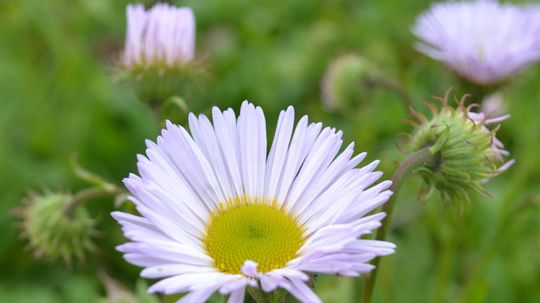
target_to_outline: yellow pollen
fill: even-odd
[[[241,273],[241,267],[247,259],[258,263],[258,271],[263,273],[275,269],[284,267],[288,262],[297,256],[297,251],[304,244],[303,228],[294,217],[289,216],[282,207],[278,206],[275,200],[265,200],[243,196],[238,198],[230,199],[224,203],[220,203],[220,207],[212,212],[203,240],[207,254],[214,259],[214,268],[224,273],[237,274]]]

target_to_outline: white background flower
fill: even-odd
[[[179,64],[191,61],[194,57],[195,51],[195,18],[191,9],[185,7],[179,8],[163,3],[158,3],[146,12],[142,4],[136,4],[128,5],[126,10],[127,20],[127,28],[123,61],[125,65],[129,67],[142,65],[145,66],[156,64],[172,65]]]
[[[306,115],[294,126],[294,109],[290,107],[280,113],[274,138],[268,154],[265,118],[261,108],[244,101],[238,119],[231,108],[223,112],[216,108],[212,110],[213,125],[205,115],[197,117],[191,114],[189,120],[191,135],[182,127],[168,123],[155,143],[147,140],[146,156],[138,156],[139,176],[131,175],[124,182],[133,195],[132,200],[141,216],[118,212],[112,214],[122,225],[125,236],[133,242],[118,246],[127,261],[145,268],[140,275],[147,278],[163,279],[150,287],[149,291],[168,294],[189,292],[180,302],[202,302],[216,291],[230,295],[228,302],[243,302],[246,287],[261,287],[266,293],[282,287],[303,302],[321,302],[307,285],[308,273],[337,274],[345,276],[355,276],[369,271],[374,267],[367,262],[375,257],[392,253],[395,245],[387,242],[358,239],[378,227],[384,213],[366,215],[390,198],[390,180],[371,186],[383,173],[374,171],[378,160],[360,168],[354,168],[366,157],[365,152],[353,157],[353,143],[339,153],[342,143],[341,132],[329,127],[323,128],[321,123],[309,123]],[[220,269],[221,262],[214,258],[208,247],[211,226],[230,209],[248,209],[256,204],[278,213],[281,219],[295,221],[302,233],[301,245],[291,258],[279,266],[263,260],[260,264],[248,258],[242,259],[240,268]],[[248,228],[268,228],[267,218],[255,214],[262,223]],[[234,257],[239,253],[230,245],[219,248]],[[271,259],[275,251],[267,251],[265,256]],[[257,270],[264,267],[270,270]]]
[[[495,1],[481,0],[473,2],[459,2],[453,1],[433,4],[428,11],[419,16],[413,28],[413,32],[422,42],[417,44],[417,49],[434,59],[442,61],[464,78],[479,84],[494,84],[502,81],[540,59],[540,20],[538,10],[531,6],[521,6],[510,4],[500,4]]]

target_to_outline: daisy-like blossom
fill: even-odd
[[[387,201],[392,194],[389,190],[390,180],[373,185],[383,174],[375,170],[378,160],[357,169],[366,154],[353,155],[353,143],[340,152],[342,132],[318,123],[309,123],[306,115],[295,125],[294,109],[290,107],[280,113],[274,138],[268,153],[265,118],[262,109],[245,101],[237,118],[232,108],[221,112],[217,107],[212,109],[212,122],[205,116],[189,115],[189,131],[168,121],[156,143],[147,140],[146,156],[138,156],[139,176],[132,174],[123,181],[132,194],[131,198],[141,216],[115,211],[112,216],[122,225],[125,236],[132,241],[118,247],[128,262],[143,267],[142,278],[162,279],[150,287],[149,291],[167,294],[188,293],[178,302],[203,302],[216,291],[228,296],[228,303],[243,302],[246,287],[260,288],[266,293],[280,288],[286,290],[300,301],[313,303],[321,301],[308,285],[309,274],[338,274],[344,276],[357,276],[374,268],[367,262],[376,257],[393,253],[395,246],[388,242],[359,239],[380,226],[385,213],[367,214]]]
[[[540,20],[538,10],[531,6],[521,6],[510,4],[500,4],[496,1],[481,0],[472,2],[460,2],[454,1],[432,4],[429,10],[419,16],[413,28],[413,32],[422,42],[416,45],[417,49],[434,59],[442,61],[461,76],[475,83],[483,85],[497,84],[537,61],[540,60]]]
[[[128,67],[146,67],[158,65],[173,66],[181,65],[192,60],[195,53],[195,18],[191,9],[184,7],[179,8],[163,3],[158,3],[146,12],[142,4],[134,4],[128,5],[126,10],[127,20],[127,28],[123,58],[123,64]]]

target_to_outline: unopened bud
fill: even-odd
[[[94,221],[84,207],[78,207],[70,211],[66,211],[66,207],[72,199],[73,195],[58,193],[49,193],[42,196],[32,193],[23,201],[23,207],[16,212],[22,219],[21,225],[24,238],[28,239],[30,248],[32,249],[36,257],[51,261],[61,259],[69,265],[75,260],[83,261],[85,256],[86,251],[95,249],[92,243],[92,238],[95,234],[94,225]]]
[[[426,197],[435,191],[439,191],[443,197],[455,202],[469,201],[471,193],[485,193],[483,183],[505,170],[515,162],[512,160],[505,162],[504,158],[509,155],[504,146],[495,136],[499,126],[489,129],[489,125],[501,122],[510,116],[506,116],[490,118],[481,112],[477,113],[470,111],[479,105],[474,104],[465,107],[464,102],[465,97],[457,102],[457,109],[450,106],[446,97],[441,99],[443,105],[439,107],[432,104],[427,104],[433,115],[429,118],[420,113],[412,111],[413,116],[417,119],[415,129],[408,146],[411,153],[428,146],[436,161],[428,167],[426,166],[420,167],[417,171],[424,179],[426,186],[423,191]]]

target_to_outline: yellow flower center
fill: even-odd
[[[278,268],[284,267],[288,262],[296,257],[298,249],[302,246],[305,240],[303,235],[304,229],[296,220],[296,218],[290,216],[272,200],[253,199],[245,197],[232,199],[222,204],[211,215],[203,241],[208,255],[213,258],[215,268],[224,273],[237,274],[241,273],[241,267],[247,259],[258,263],[258,271],[263,273]]]

